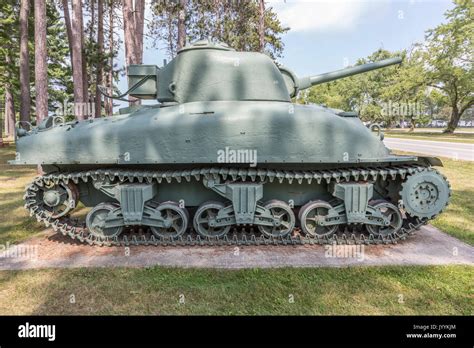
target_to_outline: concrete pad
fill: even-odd
[[[444,233],[429,225],[421,228],[417,233],[406,240],[394,245],[358,246],[324,246],[316,245],[294,246],[265,246],[185,247],[156,247],[152,246],[122,247],[100,247],[81,244],[48,230],[42,235],[15,246],[11,246],[5,251],[0,250],[0,270],[18,270],[48,268],[107,267],[145,267],[158,265],[162,266],[183,267],[236,269],[247,268],[299,267],[337,267],[360,266],[409,265],[436,265],[459,264],[474,265],[474,247]]]

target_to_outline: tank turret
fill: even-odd
[[[283,101],[289,102],[299,91],[315,85],[401,63],[402,58],[393,58],[339,70],[318,75],[299,78],[288,68],[277,65],[271,58],[264,54],[256,52],[238,52],[226,45],[208,40],[201,40],[187,46],[180,50],[175,58],[161,68],[154,65],[131,65],[128,70],[130,95],[141,99],[156,99],[161,102],[174,102],[183,103],[197,101],[237,100],[243,101],[256,100]]]

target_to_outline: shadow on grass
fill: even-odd
[[[139,269],[114,268],[110,269],[87,269],[26,271],[21,276],[22,280],[8,280],[29,282],[29,286],[22,287],[16,298],[34,298],[31,314],[146,314],[180,314],[279,315],[283,314],[296,315],[418,314],[470,314],[474,308],[468,294],[471,266],[445,266],[439,267],[387,267],[327,269],[323,268],[307,269],[271,269],[219,270],[163,268],[158,267]],[[41,281],[49,273],[53,275],[46,286]],[[71,303],[72,295],[76,303]]]

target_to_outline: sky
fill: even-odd
[[[291,28],[282,38],[284,45],[283,56],[277,60],[292,70],[299,76],[311,75],[339,69],[354,64],[357,59],[368,56],[381,47],[391,51],[410,48],[413,43],[424,41],[425,31],[445,21],[443,14],[454,6],[450,0],[295,0],[278,1],[266,1],[266,7],[274,10],[284,25]],[[152,47],[151,42],[146,39],[142,64],[154,64],[161,66],[166,55],[164,51]],[[126,76],[121,76],[118,86],[124,92],[127,88]],[[117,64],[124,66],[124,52],[120,52]],[[145,101],[145,104],[156,103],[152,101]]]

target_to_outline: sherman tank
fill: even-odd
[[[361,243],[393,243],[405,238],[440,213],[447,206],[451,190],[446,178],[432,167],[443,165],[438,158],[396,155],[384,146],[382,134],[364,126],[356,112],[348,112],[317,105],[301,105],[291,102],[298,92],[315,85],[400,63],[402,59],[394,58],[313,76],[299,77],[289,69],[276,63],[265,54],[254,52],[238,52],[224,43],[202,40],[186,46],[169,62],[160,67],[153,65],[133,65],[128,67],[129,90],[125,93],[137,98],[157,100],[157,104],[121,109],[120,115],[69,122],[50,116],[35,128],[17,130],[17,157],[11,163],[19,165],[41,165],[44,172],[26,187],[25,204],[31,215],[65,235],[83,242],[100,245],[211,245]]]

